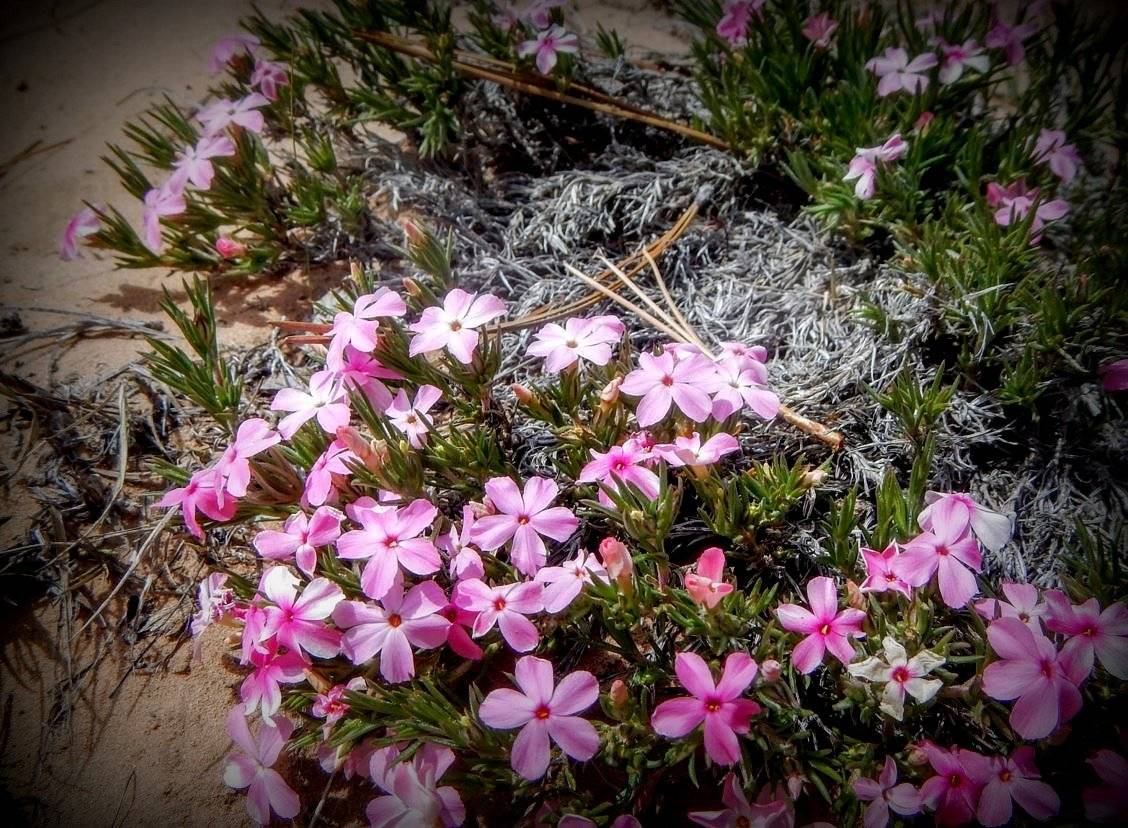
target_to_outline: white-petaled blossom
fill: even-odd
[[[933,698],[943,684],[941,680],[923,678],[945,662],[944,658],[928,650],[924,650],[909,659],[903,646],[888,635],[883,640],[884,659],[873,656],[847,667],[851,675],[876,683],[885,684],[879,709],[900,722],[903,717],[906,692],[922,704]]]

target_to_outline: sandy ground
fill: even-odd
[[[0,27],[0,107],[6,122],[0,137],[0,228],[5,247],[0,263],[0,304],[31,330],[44,330],[75,320],[67,312],[141,321],[161,321],[158,299],[167,285],[180,298],[179,281],[160,271],[119,271],[108,257],[62,263],[56,258],[57,236],[84,199],[130,208],[111,173],[97,160],[125,121],[165,95],[186,106],[198,101],[207,85],[206,63],[213,41],[232,32],[251,3],[228,0],[55,0],[8,0]],[[241,796],[228,792],[220,782],[220,765],[229,745],[222,723],[241,676],[227,665],[222,631],[208,632],[202,661],[192,664],[179,632],[144,652],[122,640],[124,607],[111,606],[102,625],[74,640],[57,603],[46,602],[32,611],[4,618],[0,647],[0,805],[6,816],[17,812],[36,824],[97,826],[162,824],[233,825],[248,823]],[[220,287],[216,299],[224,344],[246,346],[266,340],[268,319],[299,317],[335,274],[293,274]],[[77,339],[26,353],[0,367],[47,387],[100,382],[133,361],[144,344],[138,338]],[[617,29],[630,45],[663,52],[683,52],[687,40],[644,0],[622,0],[610,4],[582,3],[582,33],[594,32],[596,21]],[[289,0],[258,0],[258,8],[274,18],[299,5]],[[306,766],[295,776],[309,781],[302,800],[316,801],[322,781]],[[21,513],[6,487],[2,517]],[[60,701],[69,700],[72,715],[60,724]],[[6,536],[23,530],[19,520],[8,522]],[[82,681],[78,693],[65,680],[77,674]],[[92,600],[108,585],[90,584]],[[31,148],[37,154],[7,164]]]

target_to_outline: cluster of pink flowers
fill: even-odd
[[[995,208],[994,217],[996,223],[1003,227],[1024,223],[1033,211],[1033,217],[1029,218],[1030,224],[1031,243],[1036,244],[1040,239],[1042,230],[1047,222],[1058,220],[1067,215],[1070,209],[1069,203],[1062,199],[1042,200],[1040,189],[1036,187],[1028,187],[1024,178],[1004,187],[992,182],[987,185],[986,199],[989,206]]]
[[[855,193],[858,198],[865,200],[873,197],[876,186],[876,177],[879,164],[887,164],[902,158],[908,150],[908,146],[899,133],[895,133],[881,145],[867,148],[857,148],[855,156],[851,161],[843,180],[856,180]]]
[[[523,22],[531,28],[531,37],[516,44],[516,53],[519,58],[533,58],[538,71],[545,75],[551,74],[557,63],[560,54],[576,54],[580,46],[579,37],[554,21],[553,10],[564,6],[564,0],[534,0],[522,10],[510,7],[494,18],[494,22],[504,30],[513,31]]]

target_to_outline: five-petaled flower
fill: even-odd
[[[695,571],[686,574],[684,580],[686,589],[695,603],[711,609],[715,608],[725,596],[734,590],[734,586],[722,580],[725,563],[725,553],[718,547],[711,547],[703,551],[696,564]]]
[[[545,358],[544,370],[557,373],[571,366],[581,359],[597,365],[606,365],[612,357],[612,346],[622,338],[625,326],[614,316],[600,316],[592,318],[573,317],[565,320],[564,325],[549,323],[537,332],[527,350],[529,355]]]
[[[511,541],[510,556],[513,565],[523,574],[532,576],[546,564],[547,550],[542,536],[558,541],[567,540],[578,527],[579,522],[571,510],[560,506],[550,506],[560,491],[555,482],[545,477],[533,477],[526,481],[523,491],[519,490],[516,483],[509,477],[495,477],[485,483],[485,491],[498,513],[484,516],[477,520],[471,538],[485,551],[495,551]]]
[[[311,375],[308,392],[292,388],[281,388],[275,395],[270,406],[271,410],[292,412],[278,423],[278,432],[288,441],[304,423],[315,417],[318,423],[326,433],[335,435],[338,428],[348,424],[351,416],[344,389],[331,370],[321,370]]]
[[[927,72],[936,66],[938,62],[936,54],[929,52],[917,56],[911,60],[904,48],[890,47],[880,56],[871,59],[865,64],[865,68],[873,72],[879,79],[877,90],[879,96],[884,97],[901,90],[917,95],[927,89],[930,81]]]
[[[870,147],[858,147],[842,180],[855,180],[855,195],[861,199],[869,199],[874,195],[876,188],[876,176],[879,165],[900,159],[907,151],[908,146],[899,133],[895,133],[881,145]]]
[[[1077,670],[1076,675],[1088,676],[1093,668],[1095,657],[1114,676],[1121,680],[1128,680],[1128,608],[1122,601],[1111,604],[1101,612],[1097,598],[1091,598],[1079,605],[1072,605],[1067,596],[1059,590],[1051,590],[1046,593],[1047,614],[1046,627],[1069,638],[1062,648],[1062,655],[1068,657]]]
[[[420,319],[407,327],[416,334],[409,344],[409,355],[414,356],[445,349],[462,364],[471,364],[480,336],[477,329],[505,313],[505,303],[499,298],[489,294],[477,295],[455,288],[444,297],[442,308],[431,306],[424,309]]]
[[[382,599],[392,587],[400,567],[416,575],[430,575],[441,568],[440,554],[431,539],[421,536],[437,517],[438,509],[426,500],[419,497],[403,508],[357,510],[353,517],[363,528],[344,533],[337,542],[336,548],[339,556],[345,560],[368,559],[361,574],[361,587],[365,595],[376,600]]]
[[[659,422],[666,416],[673,405],[694,422],[704,422],[710,415],[713,405],[708,393],[715,380],[714,368],[710,360],[699,354],[689,353],[679,356],[669,351],[658,355],[643,353],[639,355],[639,368],[629,373],[622,382],[621,391],[626,394],[641,397],[636,410],[636,418],[640,427],[644,428]]]
[[[387,793],[370,801],[365,812],[370,828],[412,828],[416,826],[439,826],[453,828],[462,825],[465,819],[465,808],[457,790],[450,786],[437,786],[438,781],[456,760],[450,748],[426,742],[409,760],[395,761],[400,753],[399,747],[393,745],[374,751],[368,761],[368,774],[376,786]]]
[[[849,641],[849,637],[860,637],[864,635],[861,628],[866,616],[864,612],[854,609],[838,610],[837,592],[833,581],[830,577],[820,576],[811,579],[807,585],[806,590],[811,610],[790,603],[782,605],[775,610],[782,626],[789,631],[802,633],[806,636],[795,648],[792,654],[792,661],[798,671],[805,674],[813,672],[821,663],[827,650],[844,665],[848,665],[855,654],[855,650]]]
[[[273,566],[265,572],[260,581],[259,592],[272,603],[265,608],[265,622],[262,633],[263,639],[273,637],[277,643],[292,651],[324,659],[336,656],[340,649],[340,633],[325,623],[344,596],[340,587],[325,578],[312,579],[303,589],[299,598],[297,589],[298,579],[285,566]]]
[[[234,156],[236,148],[231,138],[225,135],[204,135],[195,145],[182,150],[173,166],[174,171],[170,180],[174,182],[172,186],[182,189],[188,183],[205,191],[210,188],[215,172],[211,158]]]
[[[466,579],[458,583],[454,588],[453,602],[459,608],[477,613],[472,629],[474,637],[481,637],[497,624],[502,636],[512,649],[518,652],[527,652],[535,648],[539,641],[539,630],[526,616],[538,613],[544,609],[542,584],[535,582],[524,582],[491,586],[478,579]]]
[[[243,706],[239,705],[231,710],[227,718],[227,728],[229,736],[242,753],[232,753],[227,756],[223,769],[224,784],[236,789],[247,789],[247,811],[256,824],[265,825],[271,822],[271,811],[283,819],[293,819],[301,809],[299,797],[273,768],[294,729],[293,723],[283,718],[261,724],[257,742],[251,735]]]
[[[920,792],[910,783],[898,783],[898,771],[895,761],[890,757],[886,757],[883,767],[877,779],[859,778],[852,783],[852,787],[859,800],[869,803],[866,808],[864,816],[864,828],[884,828],[889,824],[891,811],[901,816],[912,816],[920,813],[922,805]]]
[[[984,52],[975,39],[969,39],[960,44],[952,44],[942,41],[938,43],[940,49],[943,54],[943,60],[938,75],[939,81],[943,84],[950,84],[960,80],[966,67],[981,73],[986,72],[990,65],[990,59]]]
[[[59,258],[63,261],[70,261],[81,257],[78,248],[78,241],[101,230],[101,222],[93,208],[86,206],[72,216],[65,227],[59,243]]]
[[[609,583],[608,574],[596,555],[578,549],[575,557],[559,566],[545,566],[536,573],[535,580],[545,585],[542,596],[545,610],[550,613],[560,612],[568,606],[578,597],[584,586],[593,583],[595,578],[605,584]]]
[[[427,436],[429,429],[426,419],[431,409],[441,398],[441,389],[431,385],[421,385],[416,393],[414,401],[410,401],[405,390],[400,389],[384,411],[385,415],[393,426],[407,436],[409,444],[416,449],[422,448],[427,442]]]
[[[160,186],[153,188],[146,192],[143,198],[142,215],[143,239],[147,247],[154,253],[159,255],[163,250],[164,244],[161,229],[161,219],[183,214],[187,208],[182,186],[174,179],[170,179]]]
[[[884,661],[876,656],[872,656],[860,662],[850,664],[847,669],[851,675],[876,683],[885,684],[879,709],[898,721],[903,719],[905,695],[910,695],[922,704],[933,698],[944,683],[938,679],[926,679],[927,674],[944,663],[944,658],[928,650],[923,650],[910,659],[904,647],[889,635],[883,639]]]
[[[976,782],[984,786],[979,796],[976,818],[980,825],[991,828],[1008,824],[1013,816],[1013,804],[1017,803],[1038,822],[1046,822],[1060,811],[1060,799],[1051,786],[1042,780],[1034,761],[1034,749],[1029,746],[1020,746],[1008,757],[999,756],[989,757],[967,751],[963,756],[963,763]]]
[[[907,598],[911,597],[911,587],[896,571],[895,563],[900,553],[900,546],[893,540],[881,552],[865,547],[859,549],[866,568],[867,576],[860,586],[861,592],[884,592],[892,590],[901,593]]]
[[[815,49],[824,50],[829,48],[831,37],[840,25],[826,11],[809,17],[804,21],[802,33],[812,44]]]
[[[260,133],[264,127],[264,114],[258,110],[271,102],[263,95],[254,91],[245,97],[237,100],[220,99],[200,109],[196,116],[199,121],[204,127],[204,134],[208,136],[215,135],[232,126],[238,126],[255,133]]]
[[[288,517],[281,530],[265,530],[258,533],[252,542],[256,550],[266,560],[284,561],[293,559],[300,570],[310,576],[315,572],[317,556],[316,549],[335,543],[340,535],[340,525],[344,516],[337,510],[328,506],[320,506],[310,517],[300,511]]]
[[[645,466],[653,457],[636,440],[629,438],[621,445],[613,446],[606,452],[599,452],[594,449],[589,450],[592,459],[581,469],[577,482],[586,483],[595,482],[601,484],[598,497],[600,503],[610,508],[613,504],[604,487],[616,493],[621,483],[628,483],[638,488],[647,498],[654,499],[659,495],[660,481],[656,473]]]
[[[1080,166],[1081,162],[1076,146],[1067,142],[1065,131],[1057,130],[1043,129],[1036,140],[1033,155],[1034,160],[1039,163],[1048,165],[1053,173],[1060,178],[1063,183],[1068,183],[1074,179]]]
[[[551,73],[558,60],[558,54],[571,54],[579,51],[579,40],[576,35],[568,32],[561,26],[553,26],[537,33],[535,39],[523,41],[517,47],[517,55],[521,58],[525,58],[535,55],[535,62],[539,72],[546,75]]]
[[[975,575],[982,567],[982,555],[977,540],[969,533],[970,517],[967,509],[958,500],[946,499],[937,502],[929,520],[930,530],[924,532],[907,542],[894,562],[894,572],[913,587],[923,586],[937,573],[941,598],[948,607],[960,609],[979,591]]]

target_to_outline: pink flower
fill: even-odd
[[[622,588],[631,582],[633,577],[633,559],[625,544],[612,537],[605,537],[601,542],[599,548],[599,554],[610,578],[614,580]]]
[[[1082,699],[1076,685],[1084,678],[1069,653],[1056,651],[1052,642],[1015,618],[999,618],[988,627],[988,640],[998,659],[986,667],[983,676],[983,690],[988,696],[1001,701],[1017,700],[1011,712],[1010,721],[1016,732],[1025,739],[1039,739],[1050,735],[1081,709]]]
[[[921,745],[935,774],[921,785],[921,799],[923,804],[936,812],[935,820],[938,825],[945,826],[961,825],[973,819],[982,785],[973,780],[966,766],[966,760],[975,754],[959,748],[948,751],[928,741]]]
[[[1068,201],[1057,199],[1038,203],[1040,192],[1039,188],[1028,188],[1024,180],[1020,180],[1003,189],[993,182],[987,185],[987,200],[989,205],[997,207],[994,216],[996,223],[1001,226],[1008,226],[1025,221],[1032,209],[1036,211],[1030,225],[1031,243],[1036,244],[1040,239],[1040,232],[1047,222],[1060,219],[1069,213],[1070,207]]]
[[[190,633],[196,640],[193,646],[193,657],[198,658],[200,654],[199,648],[201,644],[199,637],[207,627],[214,623],[219,623],[231,617],[237,605],[234,592],[227,584],[228,574],[214,571],[199,583],[197,593],[198,610],[190,622]]]
[[[351,473],[347,463],[357,461],[357,457],[341,440],[334,440],[318,458],[307,474],[303,496],[304,504],[318,508],[326,503],[333,491],[335,475],[347,478]]]
[[[694,353],[678,358],[672,353],[667,352],[656,356],[648,353],[639,354],[639,368],[629,373],[624,379],[621,389],[625,394],[642,397],[635,412],[639,426],[644,428],[660,421],[667,415],[672,404],[693,421],[703,423],[710,416],[712,404],[707,391],[715,381],[712,363],[705,357]]]
[[[596,823],[586,817],[573,814],[564,814],[556,824],[556,828],[597,828]],[[641,822],[631,814],[621,814],[610,823],[609,828],[642,828]]]
[[[731,765],[740,760],[741,752],[737,734],[748,733],[750,718],[760,712],[760,706],[752,700],[741,698],[756,676],[757,664],[746,653],[734,652],[727,655],[721,679],[715,686],[709,666],[700,656],[691,652],[678,652],[675,661],[675,671],[680,682],[692,695],[669,700],[659,704],[652,714],[651,725],[658,734],[671,738],[681,738],[704,723],[704,743],[707,756],[716,764]]]
[[[272,429],[266,421],[260,418],[250,418],[240,424],[234,441],[226,448],[214,467],[217,498],[222,507],[225,493],[239,499],[246,495],[251,475],[249,459],[282,441],[280,435]]]
[[[1051,590],[1046,593],[1048,616],[1045,621],[1048,629],[1069,637],[1062,649],[1062,655],[1075,664],[1078,675],[1087,676],[1092,671],[1095,656],[1109,673],[1122,680],[1128,680],[1128,607],[1119,602],[1111,604],[1102,612],[1095,597],[1079,605],[1072,605],[1066,595],[1059,590]]]
[[[216,241],[214,246],[217,253],[224,259],[233,259],[241,257],[245,255],[247,251],[246,245],[227,236],[220,236]]]
[[[1007,60],[1010,65],[1016,65],[1024,60],[1025,54],[1024,42],[1035,34],[1037,30],[1033,24],[1028,22],[1012,25],[997,20],[994,26],[988,33],[985,40],[986,47],[1004,49]]]
[[[236,148],[231,138],[225,135],[206,135],[201,137],[195,146],[186,148],[180,153],[173,165],[172,178],[176,180],[176,187],[182,189],[187,182],[196,187],[205,190],[210,188],[215,173],[211,158],[235,156]]]
[[[414,676],[415,668],[412,648],[431,649],[441,646],[446,640],[450,622],[438,612],[447,604],[445,593],[433,580],[414,585],[405,595],[402,576],[397,575],[378,606],[357,601],[342,601],[333,613],[334,623],[346,630],[341,642],[344,654],[355,664],[363,664],[379,653],[381,676],[390,683],[406,681]]]
[[[563,327],[556,323],[548,323],[534,335],[535,341],[526,349],[529,355],[545,358],[544,370],[554,373],[560,372],[582,359],[597,365],[606,365],[612,357],[612,345],[620,341],[623,333],[623,325],[614,317],[604,316],[589,319],[578,317],[566,319]],[[614,320],[614,324],[606,320]]]
[[[421,385],[416,393],[415,400],[410,402],[405,390],[400,390],[384,412],[391,424],[407,436],[409,444],[414,448],[419,449],[426,445],[429,428],[424,418],[441,396],[440,388],[430,385]]]
[[[400,750],[393,746],[377,750],[372,754],[369,765],[369,774],[376,785],[387,793],[370,801],[365,812],[371,828],[410,828],[414,826],[441,826],[451,828],[462,825],[465,819],[465,808],[456,789],[450,786],[437,787],[437,782],[454,762],[454,753],[448,748],[427,742],[410,760],[394,761]]]
[[[1080,166],[1081,161],[1075,145],[1066,143],[1066,136],[1063,131],[1042,129],[1036,141],[1033,156],[1038,163],[1048,164],[1052,172],[1060,178],[1063,183],[1068,183],[1074,179]]]
[[[471,629],[477,617],[477,613],[465,610],[449,601],[438,613],[450,622],[447,633],[446,642],[453,652],[469,660],[479,660],[483,655],[483,650],[471,639],[466,630]]]
[[[542,595],[545,610],[550,613],[560,612],[567,607],[578,597],[584,586],[592,583],[597,578],[605,584],[609,582],[606,570],[594,555],[578,549],[575,557],[560,566],[544,567],[536,573],[535,580],[545,585]]]
[[[736,47],[742,46],[746,43],[748,27],[753,13],[760,17],[765,0],[726,0],[724,7],[724,14],[717,24],[715,29],[718,36],[728,41],[731,46]]]
[[[1002,583],[1001,588],[1007,600],[985,599],[974,605],[975,610],[984,618],[991,621],[1000,616],[1014,618],[1029,626],[1036,632],[1041,632],[1040,619],[1047,613],[1047,605],[1039,600],[1038,588],[1030,584],[1020,583]]]
[[[552,23],[551,13],[553,9],[561,7],[565,4],[565,0],[534,0],[522,12],[520,16],[524,19],[534,28],[539,30],[549,27]]]
[[[253,669],[240,685],[240,698],[244,703],[248,715],[260,707],[263,719],[270,720],[281,705],[281,683],[293,684],[303,681],[309,664],[298,650],[279,654],[273,646],[250,648],[248,660]]]
[[[1011,521],[1007,516],[984,507],[971,498],[968,494],[956,492],[944,494],[933,491],[927,491],[924,499],[926,506],[918,516],[918,522],[922,529],[933,531],[933,516],[942,509],[947,513],[949,520],[969,526],[972,532],[982,545],[993,551],[999,551],[1010,540],[1012,533]]]
[[[884,55],[870,59],[864,66],[879,78],[877,90],[879,96],[883,97],[902,90],[911,94],[918,94],[927,89],[930,81],[926,73],[937,65],[938,59],[934,53],[926,53],[919,55],[910,61],[906,51],[898,46],[885,49]]]
[[[82,257],[78,249],[78,241],[101,230],[101,223],[93,207],[84,207],[72,216],[69,220],[60,239],[58,253],[60,260],[65,261],[71,261]]]
[[[724,455],[740,451],[739,441],[729,433],[721,432],[715,435],[702,444],[700,434],[695,431],[690,437],[676,436],[674,443],[656,446],[655,451],[672,467],[690,466],[695,467],[703,467],[717,463]]]
[[[219,40],[214,47],[209,60],[209,72],[213,75],[217,74],[225,68],[232,58],[241,53],[254,54],[260,45],[260,41],[256,36],[248,34],[239,34],[232,36],[226,37]]]
[[[825,11],[817,15],[809,16],[804,22],[802,33],[813,45],[817,49],[824,50],[829,48],[831,37],[840,24]]]
[[[746,406],[763,419],[770,420],[777,414],[780,403],[778,396],[766,387],[768,379],[767,369],[762,360],[745,355],[731,354],[715,363],[712,390],[713,397],[712,416],[720,422]]]
[[[400,567],[416,575],[428,575],[440,570],[441,561],[438,551],[430,539],[419,536],[432,524],[439,511],[426,499],[416,499],[406,507],[377,512],[373,510],[357,511],[355,518],[364,528],[347,532],[337,541],[338,556],[347,560],[368,559],[361,575],[361,586],[366,596],[377,600],[383,599],[391,588]]]
[[[306,584],[299,598],[296,586],[298,580],[285,566],[273,566],[265,572],[260,580],[259,592],[274,604],[265,608],[266,616],[263,637],[274,637],[278,644],[298,653],[305,652],[317,658],[333,658],[340,651],[340,633],[324,623],[339,602],[343,600],[343,592],[337,585],[325,578],[317,578]]]
[[[902,816],[912,816],[920,813],[922,805],[920,792],[910,783],[897,783],[898,773],[896,764],[891,757],[886,757],[883,768],[877,780],[866,778],[856,779],[851,786],[859,800],[869,802],[864,815],[864,828],[886,828],[890,819],[890,811]]]
[[[484,578],[483,564],[478,550],[473,546],[472,537],[476,518],[474,510],[471,506],[465,505],[462,512],[463,518],[461,527],[457,532],[453,525],[448,533],[439,539],[439,546],[448,554],[450,578],[457,581],[467,578]]]
[[[979,590],[973,573],[979,572],[982,564],[982,556],[976,539],[967,533],[970,520],[965,506],[957,501],[949,499],[938,502],[929,519],[931,530],[922,533],[907,543],[894,563],[894,571],[911,586],[918,587],[927,583],[934,573],[938,573],[939,589],[945,604],[953,608],[962,608]]]
[[[286,742],[294,730],[294,725],[286,719],[280,719],[273,723],[263,722],[257,743],[251,736],[243,706],[235,706],[227,716],[227,731],[232,740],[243,752],[229,754],[224,762],[223,775],[224,783],[231,788],[247,790],[247,811],[256,824],[265,825],[271,822],[271,811],[283,819],[293,819],[301,809],[299,797],[273,768]]]
[[[264,530],[255,536],[253,544],[257,552],[265,559],[280,561],[294,559],[299,569],[312,577],[316,566],[316,548],[334,543],[340,537],[340,525],[344,516],[333,507],[321,506],[309,518],[302,512],[295,513],[286,520],[282,530]]]
[[[684,581],[686,589],[695,603],[711,609],[715,608],[725,596],[733,591],[733,585],[722,581],[725,562],[725,553],[718,547],[710,547],[703,552],[696,563],[695,572],[686,574]]]
[[[205,536],[196,516],[197,510],[213,520],[221,522],[229,520],[235,515],[238,506],[233,500],[220,505],[217,494],[214,469],[209,468],[195,472],[186,486],[172,489],[166,493],[156,505],[160,508],[179,507],[186,527],[193,536],[200,540]]]
[[[457,607],[478,613],[473,625],[473,637],[480,637],[497,625],[503,637],[512,649],[518,652],[527,652],[535,648],[540,639],[537,628],[526,616],[540,612],[544,609],[542,584],[534,582],[527,582],[490,586],[478,579],[466,579],[455,585],[453,600]]]
[[[181,188],[173,177],[159,187],[151,189],[144,194],[142,213],[142,221],[144,241],[147,247],[154,253],[159,255],[163,250],[163,240],[161,230],[161,218],[175,216],[184,213],[187,207]]]
[[[524,656],[517,661],[513,677],[521,691],[505,688],[491,691],[479,707],[479,716],[486,725],[495,729],[521,728],[513,744],[511,762],[513,769],[525,779],[536,780],[545,775],[550,759],[550,740],[556,743],[568,756],[579,761],[589,761],[599,749],[599,737],[593,725],[576,714],[590,707],[598,698],[599,687],[595,676],[586,671],[574,671],[555,684],[551,662],[532,656]]]
[[[431,306],[423,310],[420,320],[407,327],[417,334],[412,338],[409,348],[409,355],[413,356],[445,349],[462,364],[470,364],[479,341],[479,333],[475,329],[504,314],[506,310],[504,302],[496,296],[471,294],[455,287],[444,298],[442,308]]]
[[[1108,392],[1128,390],[1128,359],[1122,359],[1099,367],[1099,372],[1102,377],[1102,387]]]
[[[277,101],[279,86],[289,85],[289,78],[285,65],[257,58],[250,80],[251,86],[257,86],[264,97],[270,101]]]
[[[399,294],[384,288],[380,288],[373,293],[360,296],[356,299],[352,312],[343,311],[336,313],[330,333],[332,337],[327,364],[332,360],[339,358],[346,345],[350,345],[360,352],[370,353],[377,347],[379,318],[398,317],[406,313],[406,304]]]
[[[864,561],[867,572],[867,577],[860,586],[861,592],[883,592],[891,590],[899,592],[907,598],[911,598],[911,586],[896,573],[895,562],[899,555],[899,547],[895,542],[891,542],[881,553],[863,546],[860,553]]]
[[[1128,760],[1111,750],[1101,748],[1088,761],[1105,785],[1104,787],[1092,787],[1084,789],[1083,798],[1085,815],[1088,820],[1100,823],[1123,823],[1128,811]]]
[[[978,45],[975,39],[969,39],[959,46],[940,41],[938,45],[943,55],[943,61],[938,75],[939,81],[943,84],[949,84],[959,81],[966,67],[981,73],[986,72],[990,66],[990,59]]]
[[[577,36],[567,32],[562,26],[552,26],[551,28],[538,32],[535,39],[524,41],[517,46],[517,57],[526,58],[535,54],[535,60],[538,71],[542,74],[547,75],[551,73],[557,62],[559,53],[569,54],[579,52],[579,40]]]
[[[270,410],[292,412],[278,423],[278,430],[284,439],[289,440],[303,424],[315,417],[318,423],[326,433],[335,435],[337,428],[349,424],[350,412],[344,391],[330,370],[315,372],[310,379],[308,392],[290,388],[284,388],[278,391],[271,402]]]
[[[867,148],[857,148],[855,157],[851,161],[843,180],[857,180],[854,191],[857,197],[864,200],[874,196],[877,170],[880,163],[890,163],[901,158],[907,151],[908,144],[903,141],[899,133],[895,133],[881,145]]]
[[[1060,799],[1051,786],[1041,780],[1038,770],[1034,763],[1034,749],[1028,745],[1016,749],[1009,758],[1000,756],[988,757],[969,752],[964,753],[963,763],[976,782],[984,786],[980,795],[976,815],[979,824],[991,828],[1009,823],[1013,814],[1013,805],[1016,801],[1037,822],[1046,822],[1060,811]]]
[[[623,445],[611,447],[608,452],[600,453],[593,449],[589,449],[592,459],[581,470],[576,482],[585,483],[597,482],[617,493],[622,482],[630,483],[642,491],[644,495],[651,499],[657,498],[661,486],[658,476],[643,464],[650,462],[650,455],[641,448],[634,440],[628,439]],[[599,493],[599,502],[608,507],[614,505],[601,486]]]
[[[362,677],[355,677],[346,684],[336,684],[323,693],[319,693],[314,699],[310,711],[310,715],[326,720],[326,735],[329,727],[337,722],[348,713],[350,706],[345,699],[346,692],[360,692],[366,688],[366,680]]]
[[[793,649],[792,660],[795,668],[806,675],[812,672],[822,663],[826,649],[844,665],[848,665],[855,654],[854,648],[849,641],[849,637],[862,637],[861,625],[866,618],[865,612],[853,609],[838,611],[836,588],[831,578],[821,576],[810,579],[806,588],[809,604],[813,612],[794,604],[783,604],[775,610],[783,627],[789,631],[803,633],[806,637]]]
[[[723,785],[722,802],[727,806],[726,810],[706,812],[691,812],[687,815],[691,821],[707,828],[734,828],[746,825],[752,828],[792,828],[794,821],[789,804],[785,801],[771,798],[770,786],[765,786],[755,804],[749,803],[735,774],[729,773],[725,778]]]
[[[236,101],[222,99],[212,102],[197,112],[197,120],[203,125],[205,137],[215,135],[232,126],[237,126],[259,134],[264,126],[264,116],[258,109],[271,103],[264,95],[254,92]]]
[[[481,517],[476,523],[472,537],[482,550],[489,551],[497,550],[511,540],[510,557],[513,564],[523,574],[532,576],[546,563],[547,551],[542,536],[558,541],[567,540],[578,527],[579,522],[571,510],[564,507],[550,507],[559,491],[555,482],[547,478],[533,477],[526,482],[522,494],[513,480],[507,477],[495,477],[485,483],[485,492],[500,513]]]

